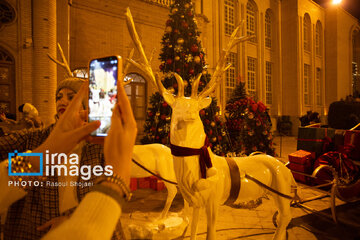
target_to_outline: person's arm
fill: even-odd
[[[115,182],[104,181],[100,184],[95,186],[92,192],[88,193],[70,218],[45,236],[42,240],[55,239],[82,239],[86,240],[97,239],[110,239],[121,213],[120,204],[123,200],[124,193],[122,184],[118,184]],[[114,108],[112,118],[112,123],[109,131],[104,143],[105,164],[113,166],[113,172],[125,185],[128,190],[130,180],[131,158],[137,132],[136,122],[133,115],[129,101],[123,87],[119,83],[118,88],[118,102]]]
[[[115,229],[118,220],[121,214],[121,208],[117,201],[105,194],[97,191],[93,191],[87,194],[70,218],[58,227],[46,234],[42,240],[72,239],[77,240],[81,239],[85,240],[110,239]]]

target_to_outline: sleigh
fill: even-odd
[[[331,164],[324,164],[316,167],[311,174],[307,174],[299,171],[291,170],[293,174],[306,178],[309,185],[305,187],[316,189],[321,193],[317,196],[301,199],[292,203],[292,207],[299,207],[324,217],[332,219],[336,223],[341,222],[350,225],[355,225],[359,227],[360,225],[352,222],[350,222],[345,219],[338,219],[336,212],[336,198],[346,203],[355,202],[360,200],[360,174],[357,174],[350,182],[346,175],[343,171],[343,167],[338,168],[330,165]],[[322,212],[318,212],[318,211],[306,205],[305,203],[316,200],[322,199],[327,197],[330,198],[330,202],[331,216]],[[360,167],[360,161],[355,161],[349,160],[352,165],[358,168]],[[288,161],[287,165],[290,163]]]

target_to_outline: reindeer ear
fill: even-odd
[[[173,106],[174,101],[175,103],[175,99],[174,95],[166,91],[165,90],[162,94],[163,97],[166,102],[171,106]]]
[[[199,110],[207,107],[211,104],[212,98],[208,97],[206,98],[201,98],[199,102]]]

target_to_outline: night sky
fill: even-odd
[[[342,7],[347,11],[360,20],[360,0],[342,0],[342,3],[339,5]],[[330,3],[331,5],[332,0],[313,0],[316,2],[325,7],[327,7]]]

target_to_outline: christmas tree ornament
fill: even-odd
[[[199,56],[195,56],[194,58],[194,62],[198,64],[199,64],[201,59],[200,58]]]
[[[194,69],[189,69],[189,74],[193,75],[194,73]]]
[[[171,59],[167,59],[166,63],[169,65],[171,65],[173,60]]]
[[[251,111],[248,115],[249,120],[250,119],[253,119],[254,117],[254,115]]]
[[[167,26],[165,30],[165,32],[170,33],[172,31],[172,27],[171,26]]]
[[[177,41],[178,44],[183,44],[184,43],[184,39],[183,38],[179,38]]]
[[[191,6],[189,5],[191,4],[187,3],[183,6],[187,9]]]
[[[181,15],[181,18],[184,18],[184,15]]]
[[[215,122],[211,122],[210,126],[211,125],[213,127],[217,126],[216,125]]]
[[[176,61],[179,61],[180,59],[179,55],[178,57],[177,55],[175,58]]]
[[[195,53],[198,52],[199,48],[198,45],[194,44],[191,46],[191,52]]]

